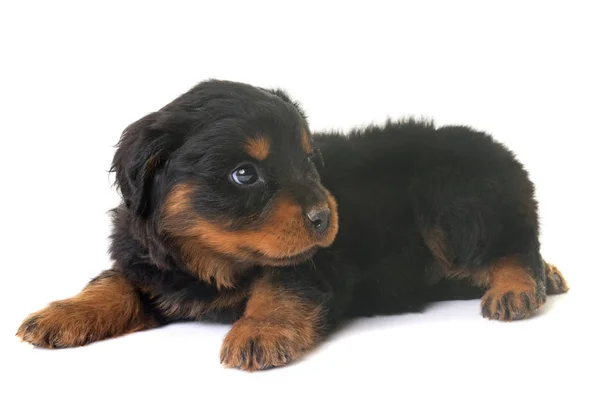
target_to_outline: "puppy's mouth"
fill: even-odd
[[[252,259],[258,262],[259,264],[269,266],[283,266],[294,265],[302,263],[308,261],[315,254],[318,249],[317,245],[312,247],[297,254],[289,256],[281,257],[274,257],[268,256],[258,251],[252,249],[246,248],[243,249],[245,253],[252,257]]]

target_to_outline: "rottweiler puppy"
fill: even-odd
[[[285,365],[301,357],[346,319],[418,310],[430,301],[480,298],[483,317],[510,322],[530,316],[545,303],[546,295],[567,292],[567,284],[558,269],[542,259],[538,237],[539,223],[534,188],[524,167],[509,150],[486,134],[461,125],[436,128],[432,123],[408,120],[341,133],[312,133],[302,109],[281,90],[271,90],[233,82],[213,80],[202,82],[161,109],[138,120],[123,131],[112,166],[123,201],[112,213],[114,224],[110,248],[114,265],[95,278],[75,297],[55,302],[26,318],[16,334],[25,341],[46,348],[73,347],[174,322],[207,320],[234,323],[223,343],[220,356],[224,366],[255,370]]]

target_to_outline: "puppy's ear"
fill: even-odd
[[[183,116],[163,111],[159,111],[146,116],[127,127],[122,134],[112,163],[111,172],[116,172],[116,184],[120,190],[126,205],[134,214],[144,217],[149,214],[152,206],[153,186],[156,177],[163,169],[172,152],[181,146],[189,124]]]

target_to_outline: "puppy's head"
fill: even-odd
[[[180,249],[180,255],[196,262],[203,256],[217,256],[232,263],[280,266],[298,263],[309,259],[319,247],[330,246],[339,228],[336,201],[322,184],[316,167],[316,153],[311,141],[309,128],[299,107],[280,91],[265,90],[244,84],[220,81],[208,81],[198,85],[160,110],[145,117],[128,127],[124,132],[116,153],[113,165],[125,204],[133,217],[155,227],[157,235]]]

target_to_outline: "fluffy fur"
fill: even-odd
[[[237,83],[211,80],[203,82],[161,109],[133,123],[124,131],[112,164],[124,202],[113,211],[114,225],[110,248],[114,266],[89,283],[77,297],[56,302],[27,318],[17,333],[25,341],[44,347],[70,347],[182,320],[212,320],[234,323],[222,346],[221,361],[225,366],[253,370],[283,365],[302,356],[347,318],[415,311],[430,301],[482,297],[482,316],[507,321],[528,317],[543,305],[547,293],[564,293],[568,288],[558,269],[542,260],[538,235],[538,216],[533,184],[513,153],[486,134],[461,126],[435,127],[432,123],[409,120],[356,130],[347,135],[332,133],[311,133],[302,109],[283,92]]]

